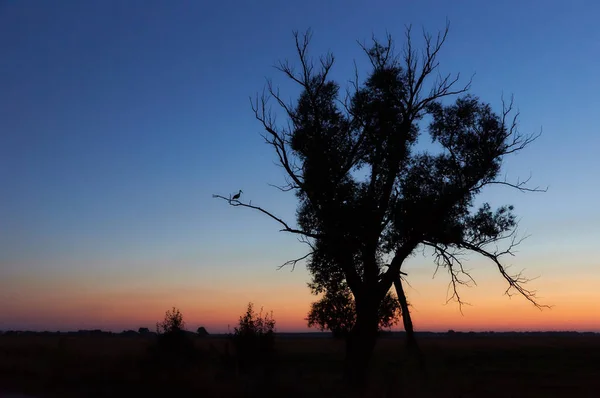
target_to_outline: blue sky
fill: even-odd
[[[450,36],[440,56],[441,70],[475,76],[471,92],[498,107],[500,96],[514,94],[523,132],[544,130],[542,137],[523,153],[507,160],[508,178],[533,174],[532,183],[550,187],[548,193],[526,195],[502,189],[487,192],[484,197],[494,204],[515,203],[525,231],[531,233],[524,259],[549,259],[533,269],[551,281],[567,271],[570,275],[592,275],[598,264],[593,249],[600,237],[597,205],[600,137],[596,121],[600,100],[600,29],[596,28],[600,5],[595,1],[411,2],[304,1],[218,2],[188,1],[0,1],[0,290],[14,301],[42,283],[68,283],[63,289],[89,285],[107,291],[140,283],[141,289],[210,289],[242,291],[246,282],[260,287],[265,279],[304,291],[305,271],[274,276],[276,266],[304,249],[294,238],[278,233],[276,224],[257,214],[232,208],[210,197],[212,193],[228,194],[243,188],[245,197],[293,221],[295,204],[293,195],[282,194],[266,184],[283,182],[281,171],[273,165],[274,155],[262,141],[247,98],[262,89],[266,77],[271,77],[292,98],[298,91],[271,67],[279,60],[294,57],[292,30],[313,29],[313,55],[331,50],[338,59],[332,76],[344,81],[350,78],[354,58],[365,76],[366,63],[356,42],[390,31],[401,48],[405,24],[413,24],[417,36],[422,26],[433,33],[451,21]],[[26,318],[0,317],[0,325],[16,325]],[[171,306],[167,299],[158,312]]]

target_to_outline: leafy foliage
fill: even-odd
[[[354,326],[356,322],[356,306],[354,298],[348,286],[345,284],[336,290],[331,289],[327,290],[321,299],[311,304],[310,310],[306,319],[309,327],[315,327],[322,331],[328,330],[333,333],[334,338],[338,338],[347,337]],[[378,316],[379,320],[379,329],[381,330],[390,328],[398,323],[401,317],[401,309],[397,298],[388,292],[381,303]]]
[[[165,314],[164,320],[161,322],[157,322],[156,326],[158,334],[163,334],[176,332],[184,330],[185,324],[182,313],[175,306],[171,310],[167,310]]]
[[[239,323],[234,329],[232,337],[231,335],[239,367],[244,369],[259,363],[263,363],[269,360],[274,352],[275,342],[275,327],[276,323],[272,312],[264,314],[262,307],[259,313],[255,313],[253,303],[249,303],[246,311],[239,319]]]
[[[155,360],[159,362],[161,366],[169,368],[183,366],[196,358],[197,352],[193,342],[184,329],[185,325],[182,314],[179,309],[174,307],[170,310],[166,311],[165,316],[163,321],[157,323],[157,341],[155,346],[150,348]]]

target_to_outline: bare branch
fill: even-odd
[[[502,157],[519,152],[525,148],[540,137],[541,133],[525,135],[521,134],[518,129],[518,121],[520,113],[517,110],[511,118],[510,116],[514,108],[514,98],[512,95],[510,101],[505,101],[504,96],[501,97],[502,107],[502,111],[500,119],[500,127],[504,134],[504,144],[499,150],[498,157]],[[504,185],[518,190],[522,192],[547,192],[547,188],[540,188],[539,186],[532,188],[527,186],[531,178],[531,172],[530,175],[526,180],[522,181],[518,178],[516,182],[508,182],[505,176],[505,180],[484,180],[474,186],[470,191],[477,191],[487,185]]]
[[[302,235],[301,234],[298,238],[299,242],[303,243],[309,246],[311,250],[313,253],[317,251],[316,247],[312,241],[306,236]]]
[[[523,285],[533,280],[534,279],[524,277],[522,271],[512,275],[508,274],[505,266],[500,262],[500,257],[506,255],[514,256],[514,248],[520,244],[525,238],[517,240],[514,236],[507,250],[491,252],[486,250],[480,245],[474,244],[467,242],[461,242],[458,246],[475,252],[493,261],[496,265],[503,278],[508,282],[508,287],[504,293],[510,297],[514,294],[510,290],[515,290],[516,292],[524,297],[539,309],[548,308],[552,306],[540,304],[537,300],[536,291],[527,289]]]
[[[502,106],[501,127],[506,133],[505,138],[506,140],[511,139],[506,145],[502,154],[505,155],[517,152],[523,149],[541,136],[541,130],[538,134],[523,135],[518,130],[518,122],[520,113],[517,109],[511,119],[510,115],[514,108],[514,96],[511,95],[510,101],[506,103],[503,94],[501,98]]]
[[[490,181],[477,185],[470,190],[476,190],[480,189],[484,186],[489,185],[504,185],[509,187],[514,188],[522,192],[547,192],[548,187],[544,188],[537,187],[533,188],[529,188],[525,186],[531,177],[524,181],[518,181],[515,183],[511,183],[507,181]]]
[[[271,79],[267,79],[267,87],[269,95],[275,99],[282,109],[283,108],[290,120],[295,120],[295,115],[293,111],[293,108],[291,104],[286,104],[281,97],[279,92],[279,88],[274,89],[273,83]]]
[[[429,93],[425,98],[421,98],[421,94],[424,88],[425,82],[429,76],[437,70],[439,66],[438,55],[446,40],[449,32],[450,25],[448,20],[445,29],[438,33],[435,41],[432,35],[423,31],[423,36],[425,43],[425,47],[419,56],[413,48],[411,32],[412,28],[410,25],[405,28],[405,46],[403,54],[404,67],[406,70],[407,81],[409,90],[405,107],[409,114],[406,116],[414,117],[417,115],[431,103],[443,97],[455,95],[463,93],[469,90],[471,85],[474,74],[466,84],[461,87],[455,87],[461,77],[459,73],[453,78],[451,74],[442,77],[438,72],[438,77],[431,88]]]
[[[274,67],[282,72],[298,84],[306,88],[310,81],[310,77],[312,74],[314,67],[313,63],[307,56],[308,46],[313,33],[309,29],[301,38],[298,31],[294,31],[293,34],[295,41],[296,51],[302,67],[302,71],[300,75],[297,75],[294,68],[288,60],[281,61]]]
[[[373,68],[377,70],[391,64],[394,64],[398,61],[394,55],[394,43],[391,34],[386,33],[386,44],[381,44],[373,34],[372,39],[372,47],[367,47],[366,43],[361,43],[357,40],[358,44],[367,56]]]
[[[299,257],[299,258],[287,261],[281,265],[277,267],[277,270],[280,270],[285,267],[291,265],[292,267],[291,271],[289,272],[293,272],[297,263],[309,257],[314,254],[314,251],[312,251],[303,256]]]
[[[452,301],[456,301],[459,305],[459,309],[462,315],[462,305],[471,305],[468,303],[463,301],[459,294],[458,287],[462,285],[468,287],[471,283],[477,285],[476,281],[464,267],[460,257],[463,253],[459,250],[449,251],[449,246],[438,244],[427,241],[423,244],[433,248],[434,252],[436,267],[433,277],[434,277],[441,266],[447,268],[451,279],[448,285],[448,290],[446,304]],[[467,276],[467,279],[461,279],[461,275]],[[450,295],[450,290],[453,293]]]
[[[276,188],[281,191],[283,192],[287,192],[298,189],[300,188],[296,185],[288,182],[286,185],[281,186],[273,184],[268,183],[269,186]]]
[[[253,209],[259,211],[268,216],[282,225],[283,227],[279,232],[287,232],[302,235],[306,237],[314,238],[318,238],[320,235],[307,232],[294,228],[290,227],[286,222],[279,218],[274,215],[268,211],[258,206],[253,205],[249,203],[244,203],[239,200],[228,198],[221,195],[213,194],[213,198],[218,198],[227,201],[231,206],[238,207],[244,207]]]
[[[280,165],[285,169],[288,175],[296,186],[301,187],[304,185],[300,175],[297,172],[297,167],[291,162],[287,147],[287,141],[285,135],[276,130],[275,123],[270,111],[267,108],[268,97],[264,94],[259,98],[257,97],[254,103],[251,101],[252,108],[255,114],[256,119],[262,123],[266,132],[263,136],[265,142],[269,144],[274,148],[279,160]]]

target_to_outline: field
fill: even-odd
[[[155,339],[137,336],[103,335],[96,336],[76,335],[2,335],[0,339],[0,398],[3,392],[15,392],[40,397],[77,397],[154,396],[169,397],[184,394],[191,397],[321,397],[354,396],[343,387],[341,371],[345,344],[324,337],[296,336],[280,336],[276,342],[277,355],[268,366],[256,366],[251,374],[237,372],[225,358],[227,339],[220,335],[193,339],[201,354],[184,366],[165,366],[150,358],[148,352]],[[426,361],[426,374],[419,372],[410,360],[404,360],[403,339],[399,337],[383,337],[378,344],[372,367],[371,384],[368,396],[383,397],[600,397],[600,335],[524,335],[440,334],[421,337],[420,342]]]

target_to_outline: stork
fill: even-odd
[[[241,191],[243,190],[239,190],[239,192],[232,197],[232,200],[238,200],[243,192]]]

